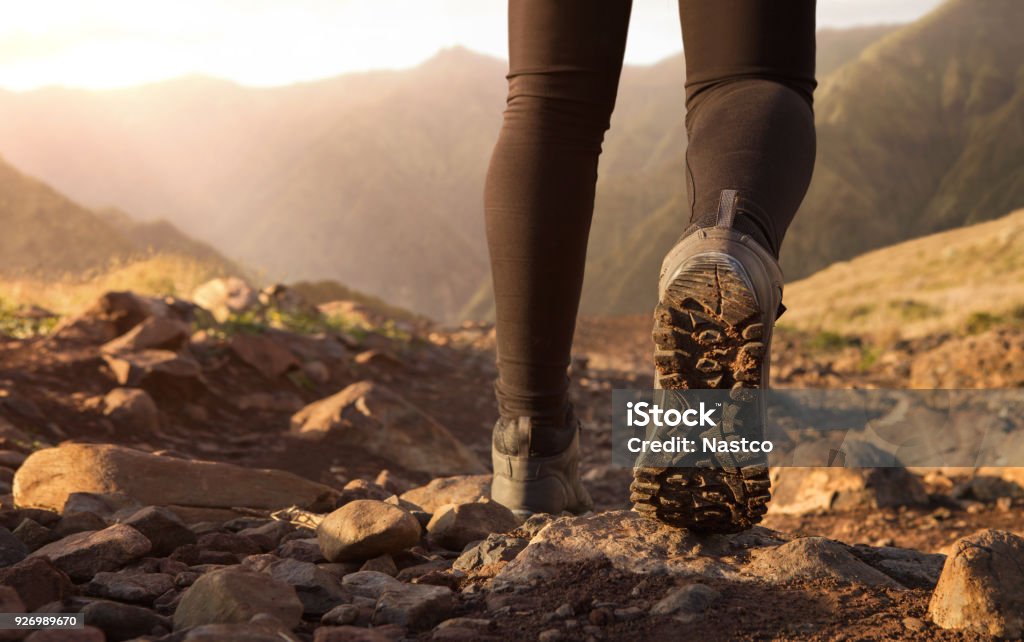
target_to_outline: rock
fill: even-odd
[[[264,552],[262,548],[253,540],[245,536],[229,533],[212,532],[200,536],[197,541],[197,546],[201,549],[207,551],[217,551],[228,552],[243,556],[254,555]]]
[[[116,570],[141,557],[150,551],[151,547],[150,541],[133,528],[123,525],[114,525],[100,531],[78,533],[43,547],[32,553],[31,557],[46,557],[76,582],[85,582],[99,572]]]
[[[166,316],[166,311],[158,306],[154,300],[144,298],[129,292],[107,292],[82,313],[59,324],[54,331],[54,336],[65,339],[74,339],[88,341],[92,343],[105,343],[127,332],[146,319],[155,315]]]
[[[932,389],[1007,388],[1020,388],[1024,383],[1024,336],[1007,328],[997,328],[978,335],[951,338],[936,348],[915,357],[910,368],[909,388]]]
[[[304,608],[292,587],[263,573],[232,569],[221,569],[205,574],[186,590],[174,614],[174,630],[207,624],[230,623],[246,623],[257,613],[267,613],[277,618],[288,628],[294,628],[301,619]]]
[[[316,630],[314,635],[313,642],[393,642],[395,639],[377,629],[369,629],[353,626],[338,626],[336,627],[321,627]]]
[[[155,556],[167,556],[182,545],[194,544],[197,540],[195,533],[191,530],[171,511],[163,507],[149,506],[139,510],[123,520],[123,524],[133,527],[149,539],[152,544],[151,554]]]
[[[466,550],[454,561],[453,568],[464,571],[469,571],[490,565],[513,560],[528,544],[529,540],[502,534],[489,534],[485,540]]]
[[[276,510],[295,505],[315,510],[334,505],[337,492],[325,486],[283,471],[246,468],[225,463],[189,460],[153,455],[136,450],[111,445],[67,443],[58,447],[39,450],[31,455],[17,473],[14,484],[15,501],[20,506],[61,510],[70,493],[81,491],[104,493],[123,493],[144,505],[174,505],[215,508],[247,507]]]
[[[415,630],[424,630],[430,628],[439,622],[450,617],[457,605],[454,593],[446,587],[417,584],[400,584],[385,590],[378,599],[373,616],[374,625],[387,624],[395,624]]]
[[[21,523],[12,533],[23,542],[29,552],[34,551],[41,547],[60,539],[60,536],[55,533],[50,529],[31,519],[26,518]]]
[[[149,604],[165,593],[175,588],[173,576],[161,573],[145,573],[130,571],[122,571],[117,573],[105,572],[97,573],[85,588],[88,595],[124,602],[144,604]]]
[[[16,469],[22,464],[27,456],[28,454],[14,450],[0,450],[0,466]]]
[[[214,279],[198,286],[192,293],[191,298],[196,304],[209,311],[218,322],[225,322],[233,315],[254,309],[258,303],[257,293],[242,279],[235,277]]]
[[[29,551],[24,542],[5,528],[0,527],[0,568],[8,567],[22,561],[28,555]]]
[[[7,586],[0,586],[0,613],[26,613],[25,604],[15,589]]]
[[[821,537],[803,537],[779,546],[756,551],[753,560],[747,567],[748,573],[771,582],[785,582],[797,579],[822,579],[829,578],[852,583],[893,588],[903,588],[895,580],[858,559],[847,546],[839,542]]]
[[[393,559],[390,555],[382,555],[368,560],[360,567],[359,571],[373,571],[380,572],[393,577],[398,574],[398,570]]]
[[[699,618],[713,604],[721,598],[721,593],[714,589],[702,584],[691,584],[672,590],[652,607],[651,615],[671,615],[675,619],[685,623],[691,622]]]
[[[321,552],[320,544],[317,539],[299,539],[295,540],[291,540],[283,544],[276,550],[279,557],[295,559],[295,560],[314,563],[319,563],[327,560]]]
[[[107,493],[73,492],[68,495],[63,508],[64,516],[61,521],[73,513],[91,513],[93,517],[109,518],[121,511],[137,510],[142,507],[135,500],[123,493]]]
[[[396,553],[415,545],[420,540],[421,528],[417,519],[403,509],[380,501],[370,500],[358,500],[346,504],[326,517],[317,529],[317,536],[323,556],[331,562],[368,559],[384,554]]]
[[[249,334],[237,334],[231,338],[229,349],[240,359],[265,377],[272,380],[281,376],[290,370],[299,368],[300,363],[293,353],[270,337],[265,335]]]
[[[103,530],[107,525],[104,519],[98,515],[91,512],[82,511],[76,512],[66,513],[56,525],[53,530],[60,537],[66,537],[70,535],[82,532]]]
[[[102,630],[109,641],[114,642],[133,639],[142,636],[152,634],[162,634],[170,631],[170,624],[167,619],[146,608],[106,601],[97,601],[89,604],[83,608],[81,612],[86,625],[93,626]]]
[[[929,605],[929,613],[935,624],[946,629],[964,629],[999,638],[1019,638],[1024,636],[1024,538],[1005,531],[984,530],[956,541],[945,564]]]
[[[402,583],[394,578],[382,573],[371,571],[360,571],[345,575],[342,581],[343,586],[356,596],[378,598],[382,595],[384,591],[402,586]]]
[[[183,347],[191,335],[191,327],[186,323],[178,319],[155,317],[150,317],[119,337],[108,342],[101,347],[101,352],[110,354],[136,352],[143,350],[162,350],[177,351]]]
[[[62,601],[73,593],[73,586],[68,576],[47,559],[31,557],[10,567],[0,570],[0,585],[11,587],[17,591],[29,611],[33,611],[46,604],[57,601]]]
[[[200,389],[201,367],[195,359],[187,355],[164,350],[145,350],[131,353],[105,354],[103,358],[114,374],[116,380],[122,386],[143,388],[156,394],[192,394]]]
[[[435,475],[481,472],[485,469],[479,459],[441,424],[394,392],[370,381],[360,381],[347,387],[335,395],[306,406],[292,417],[291,424],[293,432],[312,438],[329,438],[339,446],[353,447],[388,459],[408,469],[422,471]]]
[[[438,510],[428,524],[427,529],[431,541],[450,550],[462,550],[467,544],[484,539],[492,533],[505,533],[516,528],[521,521],[507,508],[499,503],[489,501],[448,505]]]
[[[291,585],[302,603],[306,615],[321,616],[341,603],[350,601],[351,597],[343,588],[336,577],[322,570],[312,563],[288,559],[274,561],[261,570],[275,579]]]
[[[100,629],[90,626],[84,626],[79,629],[47,629],[35,631],[26,638],[24,642],[106,642],[106,637]]]
[[[565,517],[554,520],[541,530],[524,550],[497,575],[495,582],[527,583],[533,580],[544,581],[560,575],[568,562],[608,562],[614,569],[637,574],[701,574],[711,577],[738,578],[735,568],[717,559],[729,549],[726,540],[701,538],[683,529],[676,529],[629,511],[621,510],[575,517]]]
[[[103,398],[103,414],[119,425],[133,430],[139,433],[152,433],[160,430],[160,413],[153,399],[146,391],[136,388],[115,388]]]
[[[362,499],[370,499],[384,501],[393,496],[395,494],[375,483],[360,479],[354,479],[347,483],[343,488],[339,502],[341,504]]]
[[[863,545],[855,545],[851,551],[864,562],[888,575],[904,586],[911,588],[933,589],[938,580],[947,556],[940,554],[934,554],[889,546],[874,547]]]
[[[928,500],[927,493],[917,476],[900,467],[875,468],[851,468],[829,467],[821,468],[788,467],[773,469],[772,499],[768,512],[778,514],[804,514],[825,511],[842,511],[863,508],[873,509],[903,506],[926,505]]]
[[[424,486],[418,487],[401,494],[401,499],[418,506],[427,513],[433,514],[445,504],[462,504],[474,502],[490,497],[491,475],[465,475],[433,479]]]
[[[359,608],[352,604],[340,604],[323,615],[321,619],[321,623],[328,626],[338,626],[350,624],[356,621],[359,614]]]

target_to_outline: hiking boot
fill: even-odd
[[[555,454],[538,453],[531,448],[533,431],[538,429],[537,420],[527,417],[512,419],[499,419],[495,427],[492,448],[493,476],[491,494],[493,500],[505,506],[523,519],[537,513],[559,514],[564,511],[579,514],[592,510],[592,500],[580,481],[579,472],[580,451],[579,447],[580,423],[570,409],[564,427],[553,429],[563,431],[567,447]]]
[[[733,190],[723,191],[715,226],[699,228],[684,236],[664,259],[659,284],[659,303],[654,313],[655,387],[662,389],[725,389],[736,406],[722,414],[743,412],[745,437],[763,440],[766,405],[765,395],[753,394],[748,389],[768,388],[770,344],[774,322],[783,309],[781,303],[783,278],[777,260],[752,237],[732,229],[736,211],[756,207]],[[745,530],[761,520],[770,498],[767,460],[762,455],[740,459],[725,453],[706,456],[700,467],[671,467],[645,466],[643,457],[637,460],[630,489],[634,510],[670,525],[703,532],[730,533]]]

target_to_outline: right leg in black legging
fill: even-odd
[[[534,417],[539,430],[530,448],[555,453],[572,434],[544,429],[545,423],[560,425],[566,419],[568,382],[567,373],[580,294],[593,205],[599,153],[615,100],[631,6],[630,0],[509,0],[509,91],[503,126],[491,160],[485,187],[485,224],[491,260],[496,308],[498,379],[496,390],[503,418]]]

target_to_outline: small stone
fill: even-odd
[[[894,588],[904,588],[887,575],[860,560],[842,543],[822,537],[802,537],[779,546],[760,550],[746,569],[752,574],[773,582],[785,582],[796,579],[821,579],[830,578],[852,583]]]
[[[242,361],[250,366],[266,378],[272,380],[277,379],[290,370],[298,368],[300,363],[293,353],[270,336],[254,334],[243,333],[232,336],[229,346],[232,352]]]
[[[619,608],[612,610],[616,621],[623,622],[631,621],[639,619],[643,617],[645,613],[643,609],[637,606],[631,606],[629,607]]]
[[[493,564],[512,561],[528,544],[529,540],[502,534],[489,534],[487,539],[465,550],[454,562],[453,568],[464,571],[469,571]]]
[[[136,352],[141,350],[156,349],[175,351],[181,349],[188,340],[191,334],[191,327],[186,323],[176,319],[161,317],[150,317],[121,336],[106,343],[100,348],[102,352],[107,353]]]
[[[904,627],[911,631],[919,632],[925,629],[927,625],[923,620],[915,617],[906,617],[902,620]]]
[[[290,558],[306,562],[319,563],[327,560],[322,553],[319,541],[316,539],[295,539],[284,543],[279,546],[276,553],[279,557]]]
[[[1000,638],[1020,638],[1024,633],[1024,538],[1005,531],[984,530],[956,541],[945,564],[929,605],[929,613],[934,623],[945,629],[965,629]]]
[[[384,501],[395,494],[375,483],[360,479],[356,479],[349,482],[344,486],[339,503],[349,503],[347,502],[363,499],[370,499]]]
[[[386,590],[401,587],[402,583],[394,578],[379,572],[369,571],[359,571],[345,576],[342,581],[344,587],[356,596],[367,597],[378,599]]]
[[[373,571],[380,572],[393,577],[398,574],[398,570],[393,559],[390,555],[382,555],[366,561],[359,570],[362,571]]]
[[[146,608],[106,601],[97,601],[89,604],[81,611],[85,624],[101,629],[109,641],[116,642],[127,640],[147,635],[167,633],[170,629],[170,624],[167,619]]]
[[[351,604],[340,604],[323,615],[321,619],[321,623],[328,626],[340,626],[354,623],[359,615],[359,608]]]
[[[24,542],[5,528],[0,527],[0,568],[8,567],[22,561],[28,555],[29,551]]]
[[[301,619],[304,607],[291,586],[266,574],[233,569],[221,569],[203,575],[185,592],[174,614],[174,629],[180,629],[207,624],[248,622],[256,613],[270,613],[289,628],[296,626]]]
[[[149,433],[154,433],[160,430],[160,412],[152,397],[144,390],[137,388],[115,388],[103,398],[103,414],[111,419],[117,425],[129,431],[134,435],[141,435]]]
[[[385,590],[378,599],[373,616],[373,624],[395,624],[415,630],[425,630],[450,616],[457,604],[454,593],[446,587],[417,584],[402,584],[396,582],[397,586]]]
[[[176,549],[181,546],[195,543],[197,539],[195,533],[183,524],[175,513],[165,508],[153,506],[148,506],[132,514],[121,523],[136,529],[150,540],[152,544],[151,554],[155,556],[164,556],[169,555]]]
[[[312,563],[288,559],[270,562],[262,571],[277,580],[291,585],[302,603],[306,615],[318,616],[328,612],[340,603],[350,601],[351,597],[343,588],[336,577],[322,570]]]
[[[397,553],[416,544],[420,540],[421,529],[418,521],[404,509],[380,501],[370,500],[356,500],[343,506],[326,517],[317,529],[317,535],[323,555],[328,561],[342,561],[373,558],[383,554]]]
[[[469,543],[484,539],[492,533],[504,533],[514,529],[519,525],[520,521],[508,508],[496,502],[485,501],[458,505],[448,505],[438,510],[429,523],[427,529],[431,541],[451,550],[461,550]]]
[[[571,605],[567,603],[562,603],[554,612],[555,617],[563,619],[571,617],[574,615],[574,611]]]
[[[73,594],[73,584],[68,576],[47,559],[31,557],[10,567],[0,570],[0,585],[11,587],[17,591],[29,611],[34,611],[45,604],[63,600]]]
[[[56,534],[62,538],[77,533],[103,530],[107,525],[106,521],[101,517],[95,513],[87,511],[81,511],[77,512],[65,513],[53,529]]]
[[[563,638],[561,631],[557,629],[548,629],[541,632],[538,636],[538,642],[557,642]]]
[[[721,594],[714,589],[702,584],[692,584],[672,590],[651,608],[651,615],[671,615],[676,619],[683,622],[690,622],[698,618],[713,604],[721,598]]]
[[[105,572],[97,573],[86,587],[87,595],[125,602],[144,604],[151,604],[160,596],[174,588],[174,577],[168,574],[123,571],[115,573]]]
[[[241,556],[254,555],[263,552],[260,546],[246,536],[230,533],[208,533],[198,538],[197,545],[200,549],[211,551],[217,551],[233,553]]]
[[[141,557],[150,551],[151,545],[147,538],[130,526],[117,524],[100,531],[78,533],[43,547],[32,553],[30,557],[45,557],[49,559],[76,582],[87,581],[99,572],[116,570]]]
[[[402,494],[401,499],[418,506],[427,513],[433,514],[444,505],[451,504],[462,504],[474,502],[490,497],[491,475],[462,475],[452,477],[436,478],[424,486],[414,488]]]
[[[14,536],[20,539],[30,553],[45,545],[59,540],[62,538],[50,529],[40,524],[34,520],[26,518],[21,523],[13,532]]]

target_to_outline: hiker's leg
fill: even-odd
[[[630,0],[509,0],[509,91],[502,129],[491,160],[485,188],[485,216],[495,295],[499,378],[496,388],[503,417],[531,416],[561,421],[566,409],[567,369],[582,282],[587,242],[593,207],[598,158],[615,100],[631,6]]]
[[[739,212],[736,228],[752,234],[777,256],[780,243],[808,187],[815,158],[815,137],[811,97],[815,86],[815,0],[766,1],[762,0],[679,0],[687,68],[687,175],[692,224],[713,225],[722,189],[735,189],[760,206],[761,212]]]

